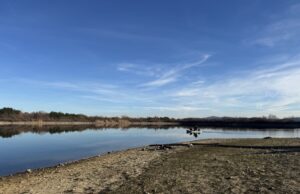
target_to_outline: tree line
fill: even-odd
[[[49,113],[40,111],[41,112],[22,112],[22,111],[7,107],[0,109],[0,121],[24,121],[22,122],[31,121],[42,121],[49,122],[47,121],[70,122],[95,122],[99,124],[105,125],[110,124],[118,124],[147,123],[177,123],[181,126],[218,127],[263,127],[261,128],[270,127],[290,127],[288,128],[300,127],[300,119],[295,117],[286,118],[280,119],[274,115],[270,115],[266,117],[252,117],[248,118],[244,117],[216,117],[194,118],[188,118],[178,119],[166,117],[141,117],[137,118],[125,116],[116,117],[89,116],[82,114],[77,114],[58,112],[53,112],[53,111]]]
[[[24,112],[9,107],[5,107],[1,109],[0,110],[0,121],[50,121],[73,122],[85,122],[108,121],[114,121],[119,122],[117,121],[123,120],[133,122],[172,122],[176,121],[176,119],[167,117],[146,117],[136,118],[124,116],[116,117],[93,116],[89,116],[82,114],[65,113],[61,112],[55,112],[53,111],[48,113],[46,112],[41,111],[37,112]]]

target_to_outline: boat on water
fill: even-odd
[[[201,134],[202,132],[200,128],[194,127],[192,128],[190,128],[187,130],[186,131],[187,134]]]
[[[195,133],[199,134],[203,132],[200,131],[196,131],[190,130],[186,130],[186,133]]]

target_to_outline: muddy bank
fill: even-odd
[[[3,177],[0,181],[0,193],[300,193],[300,154],[298,148],[300,144],[300,138],[296,139],[245,139],[223,140],[209,140],[194,142],[194,146],[161,146],[133,149],[92,158],[57,167],[35,170],[30,173],[20,174],[9,177]],[[226,146],[214,146],[218,144]],[[255,145],[255,149],[250,147]],[[258,146],[263,146],[260,150]]]
[[[25,193],[51,193],[55,194],[60,193],[98,193],[105,190],[111,189],[115,189],[118,187],[130,177],[139,176],[148,165],[150,161],[159,157],[162,152],[153,152],[141,151],[141,149],[132,149],[126,151],[110,153],[102,156],[98,156],[87,159],[85,159],[67,164],[62,164],[55,167],[33,170],[32,172],[22,173],[10,176],[0,178],[0,193],[6,194]]]
[[[299,154],[300,139],[237,139],[235,140],[218,140],[210,142],[207,146],[202,142],[192,147],[181,150],[169,155],[163,155],[157,160],[151,162],[147,170],[139,176],[131,179],[126,182],[120,187],[110,193],[122,193],[126,191],[129,193],[250,193],[300,193],[300,152]]]

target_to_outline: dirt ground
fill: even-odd
[[[241,147],[237,148],[230,147],[235,145],[242,146],[300,146],[300,139],[236,139],[234,140],[212,140],[200,141],[200,143],[220,143],[229,147],[224,147],[204,145],[195,145],[191,147],[176,147],[171,149],[161,150],[139,148],[121,152],[114,153],[81,161],[63,166],[34,171],[31,173],[20,174],[9,177],[3,177],[0,181],[0,193],[121,193],[300,193],[300,149],[257,149]]]
[[[19,174],[8,177],[4,177],[0,178],[0,193],[3,194],[32,193],[47,194],[72,193],[98,193],[104,190],[116,189],[119,186],[130,177],[135,177],[142,173],[142,170],[146,168],[150,161],[158,158],[161,154],[161,152],[152,152],[142,151],[140,149],[134,149],[121,152],[117,152],[97,157],[81,160],[77,162],[63,165],[55,167],[42,169],[38,170],[34,170],[30,173]]]
[[[168,155],[163,155],[158,160],[152,161],[148,168],[143,174],[128,181],[112,193],[207,193],[300,193],[300,158],[299,149],[295,152],[275,152],[272,150],[215,147],[207,146],[193,146],[192,148],[181,150],[175,153]],[[221,142],[226,145],[258,145],[262,146],[269,145],[283,145],[287,146],[300,145],[300,139],[271,139],[269,140],[226,140]]]

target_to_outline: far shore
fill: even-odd
[[[142,127],[182,127],[189,128],[193,127],[206,128],[221,128],[244,129],[293,129],[300,128],[300,122],[292,121],[231,121],[222,120],[200,121],[154,121],[133,121],[125,120],[119,119],[121,120],[107,120],[85,121],[41,121],[43,120],[35,121],[0,121],[0,126],[61,126],[84,126],[107,127],[119,128]]]

